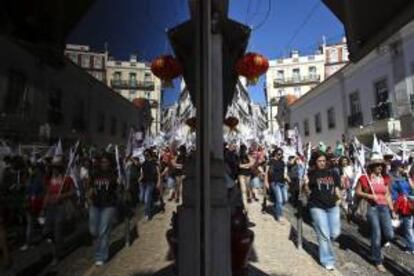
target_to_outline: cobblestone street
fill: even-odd
[[[257,203],[248,205],[249,220],[256,225],[252,229],[255,234],[255,238],[253,250],[251,256],[251,271],[250,275],[304,275],[305,270],[307,275],[341,275],[338,271],[328,272],[322,267],[306,252],[297,250],[295,244],[289,239],[291,230],[291,226],[287,220],[284,224],[278,222],[270,215],[261,213],[261,205]]]

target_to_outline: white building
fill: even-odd
[[[398,137],[408,138],[414,135],[414,123],[413,119],[414,101],[414,21],[404,27],[358,62],[349,64],[295,102],[286,113],[285,120],[289,122],[291,127],[297,125],[304,140],[314,143],[322,141],[332,145],[344,135],[348,138],[356,136],[365,143],[371,143],[373,133],[385,140]]]
[[[246,82],[244,78],[241,78],[236,85],[235,92],[231,103],[228,109],[227,116],[233,116],[239,119],[239,124],[236,128],[241,132],[255,131],[255,133],[260,133],[267,129],[267,115],[264,108],[257,104],[254,104],[251,100],[246,87]],[[176,103],[163,111],[162,126],[162,131],[168,133],[175,127],[179,126],[181,127],[185,127],[185,121],[189,118],[195,116],[196,111],[194,106],[191,101],[190,94],[186,88],[184,82],[182,82],[180,95]],[[225,132],[228,131],[225,127]]]
[[[346,46],[346,40],[344,39],[339,43],[326,45],[325,41],[314,54],[301,56],[298,51],[292,51],[289,57],[269,61],[269,69],[266,74],[266,96],[268,111],[267,109],[269,125],[269,129],[272,133],[279,128],[276,118],[278,111],[278,103],[281,97],[288,95],[293,95],[299,98],[315,87],[329,76],[344,66],[348,61],[348,54]]]
[[[94,144],[98,146],[105,146],[110,143],[115,144],[126,144],[130,127],[139,128],[143,126],[143,110],[139,110],[130,102],[116,93],[105,84],[90,75],[77,65],[71,62],[62,55],[50,55],[50,49],[19,40],[13,40],[8,37],[0,36],[0,100],[0,137],[23,143],[41,141],[47,142],[61,138],[63,142],[73,142],[79,139],[89,144]],[[49,137],[45,137],[45,128],[47,128]]]
[[[115,60],[109,58],[106,65],[107,81],[108,86],[112,87],[118,93],[130,101],[132,101],[136,98],[144,98],[150,101],[151,108],[152,123],[150,130],[151,134],[156,135],[160,132],[161,108],[161,81],[153,75],[150,69],[150,64],[137,61],[136,55],[131,55],[130,60],[126,61]]]
[[[108,52],[106,49],[105,52],[91,51],[90,46],[86,45],[66,44],[66,49],[65,47],[64,53],[70,60],[76,64],[81,67],[98,80],[106,83],[106,65],[108,58]]]

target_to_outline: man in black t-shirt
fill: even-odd
[[[145,219],[150,220],[152,216],[153,203],[153,199],[154,189],[160,186],[161,180],[160,173],[158,165],[154,160],[150,151],[148,149],[144,151],[145,160],[141,166],[141,173],[139,181],[143,190],[143,194],[145,206],[144,211]]]
[[[273,193],[274,199],[274,213],[275,217],[279,222],[284,223],[283,216],[283,206],[288,200],[288,196],[287,185],[286,181],[291,182],[287,174],[287,168],[285,163],[283,160],[283,149],[279,148],[272,152],[271,157],[266,168],[265,178],[265,182],[266,188],[271,189]]]

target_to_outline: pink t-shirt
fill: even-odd
[[[370,176],[371,186],[368,183],[368,179],[364,174],[360,179],[362,186],[363,190],[368,191],[372,194],[374,192],[377,198],[375,202],[378,205],[387,205],[387,200],[386,196],[388,188],[388,183],[389,183],[386,178],[387,177],[380,176],[378,177],[374,175]],[[371,188],[372,185],[372,191]]]

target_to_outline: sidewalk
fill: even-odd
[[[319,265],[318,262],[303,250],[299,251],[294,244],[289,238],[291,231],[291,226],[287,220],[282,224],[278,222],[270,215],[261,213],[261,205],[258,201],[247,205],[249,220],[256,225],[250,229],[255,233],[254,247],[250,257],[251,271],[250,275],[318,275],[342,275],[337,271],[329,272]]]
[[[154,275],[165,276],[174,275],[171,270],[170,266],[173,262],[168,259],[168,245],[165,234],[169,226],[172,213],[176,208],[176,204],[168,202],[166,205],[166,209],[165,213],[160,213],[153,217],[152,221],[147,221],[143,219],[138,220],[137,225],[138,233],[138,237],[131,246],[120,251],[111,259],[109,263],[102,267],[91,266],[83,275],[86,276],[97,276],[130,275]]]

